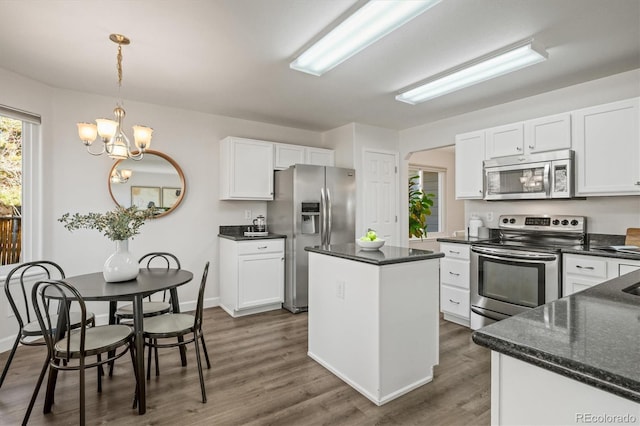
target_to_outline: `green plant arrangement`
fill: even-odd
[[[113,210],[103,213],[90,213],[83,215],[76,213],[71,216],[68,212],[57,220],[63,223],[66,229],[70,231],[81,229],[93,229],[97,230],[112,241],[120,241],[132,238],[139,233],[140,228],[145,222],[145,221],[153,216],[153,209],[140,210],[135,206],[125,208],[120,206]]]
[[[428,216],[431,215],[431,208],[434,203],[432,199],[435,195],[431,193],[425,194],[418,186],[416,180],[419,176],[414,176],[409,178],[408,184],[409,188],[409,238],[413,237],[422,238],[426,236],[427,223],[426,222]]]

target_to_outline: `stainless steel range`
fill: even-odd
[[[581,216],[504,215],[499,218],[500,237],[498,241],[475,244],[471,246],[471,314],[470,325],[474,330],[561,297],[561,271],[560,252],[562,248],[583,246],[586,233],[586,218]]]

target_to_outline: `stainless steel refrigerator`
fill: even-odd
[[[354,169],[296,164],[288,169],[275,172],[275,191],[274,200],[267,203],[267,219],[269,231],[286,235],[285,246],[285,290],[283,307],[294,313],[308,311],[308,253],[303,249],[308,246],[316,246],[345,243],[353,243],[355,239],[355,216],[356,200],[355,191],[356,185]]]

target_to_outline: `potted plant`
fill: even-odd
[[[422,238],[426,236],[427,223],[426,222],[428,216],[431,215],[431,208],[434,203],[432,198],[436,195],[431,193],[425,194],[419,187],[416,181],[419,176],[413,176],[408,179],[409,191],[409,238],[413,237]]]
[[[153,209],[140,210],[135,206],[127,208],[119,206],[115,209],[104,213],[90,213],[83,215],[76,213],[72,215],[66,213],[57,220],[63,223],[66,229],[71,231],[79,229],[95,229],[111,240],[116,242],[116,252],[109,257],[104,264],[103,273],[106,282],[116,282],[132,280],[137,276],[139,268],[137,262],[130,254],[128,250],[128,240],[138,234],[145,221],[153,216]]]

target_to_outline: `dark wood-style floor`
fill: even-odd
[[[490,424],[490,352],[472,343],[469,329],[440,320],[440,362],[432,382],[380,407],[371,402],[307,356],[307,314],[294,315],[282,310],[233,319],[219,308],[206,309],[204,326],[207,344],[213,365],[210,370],[204,370],[209,403],[201,403],[193,346],[188,351],[188,367],[181,367],[176,349],[166,349],[160,353],[160,377],[152,376],[147,388],[148,411],[141,417],[131,407],[134,385],[131,364],[128,358],[118,360],[113,377],[104,379],[102,394],[97,393],[95,368],[87,374],[86,404],[88,424],[147,425],[485,425]],[[43,347],[20,347],[6,380],[0,391],[0,424],[15,425],[21,422],[45,354]],[[32,425],[69,425],[78,423],[78,373],[68,372],[59,375],[53,412],[47,415],[42,414],[45,383],[30,419]],[[0,354],[0,366],[4,366],[9,352]]]

